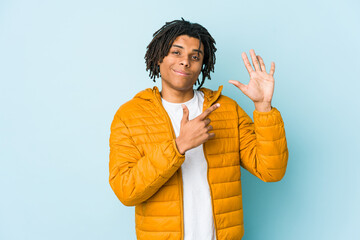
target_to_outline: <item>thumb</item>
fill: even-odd
[[[185,104],[181,104],[181,105],[183,109],[183,117],[181,121],[181,124],[183,124],[189,121],[189,111],[186,105]]]
[[[242,84],[241,82],[234,80],[229,80],[228,82],[234,85],[240,89],[245,95],[247,91],[247,85]]]

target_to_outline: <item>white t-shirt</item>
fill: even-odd
[[[216,237],[212,212],[211,198],[209,186],[207,178],[207,164],[203,150],[203,143],[197,147],[189,150],[185,152],[185,160],[181,167],[183,180],[183,194],[184,216],[184,240],[215,240]],[[168,102],[162,98],[162,103],[170,118],[173,126],[176,137],[178,137],[180,132],[180,123],[183,116],[183,110],[180,104],[185,104],[189,110],[189,120],[194,119],[202,113],[204,99],[203,92],[194,89],[194,97],[190,100],[183,103],[174,103]]]

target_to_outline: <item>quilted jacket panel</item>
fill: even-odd
[[[181,165],[185,159],[185,155],[180,154],[176,146],[174,131],[169,117],[161,103],[161,97],[157,86],[141,91],[131,100],[122,105],[116,113],[111,125],[110,144],[109,181],[114,192],[120,201],[127,206],[135,206],[135,222],[137,239],[143,239],[183,239],[183,206]],[[253,114],[254,122],[234,100],[221,94],[222,86],[216,91],[205,88],[200,89],[204,94],[204,100],[203,111],[215,103],[221,103],[220,108],[213,112],[209,116],[215,137],[204,143],[203,147],[208,166],[208,179],[212,201],[213,213],[217,240],[241,239],[244,233],[241,182],[241,166],[257,177],[266,182],[272,182],[282,180],[286,170],[288,155],[284,126],[280,113],[275,107],[270,112],[262,113],[255,110]]]

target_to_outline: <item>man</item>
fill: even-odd
[[[229,81],[251,99],[255,103],[254,123],[235,101],[221,94],[222,86],[216,91],[201,87],[206,77],[210,79],[210,72],[214,70],[215,58],[215,41],[203,26],[183,20],[168,22],[154,34],[153,39],[147,48],[145,60],[152,79],[161,76],[162,88],[160,92],[156,86],[141,91],[131,100],[122,105],[116,113],[111,126],[109,176],[110,185],[121,202],[127,206],[135,206],[136,235],[138,239],[193,239],[197,240],[204,239],[241,239],[244,234],[240,165],[265,182],[280,181],[285,174],[288,156],[284,126],[279,110],[270,106],[274,88],[274,77],[275,65],[272,61],[270,72],[266,72],[263,59],[250,50],[254,70],[245,53],[241,54],[250,76],[250,82],[246,85],[234,80]],[[197,90],[192,89],[196,82],[200,84]],[[201,84],[198,78],[202,72]]]

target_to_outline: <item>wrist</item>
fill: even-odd
[[[272,107],[271,106],[271,102],[254,102],[255,106],[255,109],[260,112],[267,112],[271,111]]]
[[[175,139],[175,142],[178,150],[180,154],[184,155],[186,150],[185,149],[181,140],[180,138],[179,140],[179,137]]]

